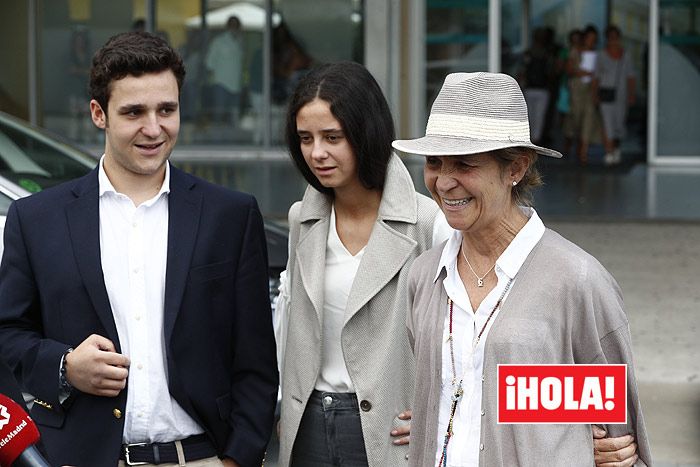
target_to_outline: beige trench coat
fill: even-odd
[[[392,445],[391,430],[405,423],[396,417],[399,413],[411,407],[414,383],[414,362],[405,327],[408,304],[407,289],[408,267],[419,254],[431,247],[434,222],[439,209],[433,200],[416,193],[407,169],[395,154],[390,162],[378,215],[349,296],[341,340],[346,365],[362,408],[360,416],[369,465],[398,467],[407,463],[408,446]],[[325,254],[329,225],[331,200],[309,186],[302,201],[294,204],[289,211],[290,233],[290,258],[287,268],[289,287],[288,316],[285,351],[281,367],[282,402],[279,465],[288,466],[301,418],[320,371]]]

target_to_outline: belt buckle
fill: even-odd
[[[147,462],[135,462],[131,461],[129,447],[135,447],[146,446],[150,443],[133,443],[129,444],[125,444],[124,446],[124,450],[125,462],[128,466],[133,466],[146,465],[149,463]]]

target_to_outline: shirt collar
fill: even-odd
[[[529,219],[523,228],[517,233],[515,237],[497,260],[495,265],[499,268],[510,278],[514,278],[527,257],[542,237],[545,231],[545,227],[534,208],[528,207],[521,207],[522,211]],[[444,247],[442,253],[433,282],[437,281],[444,268],[446,270],[455,265],[462,239],[462,233],[458,230],[454,230]]]
[[[99,196],[101,197],[107,193],[117,194],[118,192],[109,179],[104,169],[104,164],[105,154],[100,159],[98,173]],[[163,182],[159,191],[153,198],[143,203],[148,206],[152,204],[155,200],[159,199],[162,194],[170,192],[170,172],[169,161],[166,161],[165,168],[165,174]]]

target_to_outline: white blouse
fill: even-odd
[[[453,435],[448,444],[448,467],[471,467],[479,465],[481,416],[482,382],[485,343],[491,326],[499,311],[492,315],[475,349],[472,343],[486,322],[488,317],[510,280],[514,278],[527,257],[545,232],[545,227],[533,208],[522,208],[529,220],[498,259],[495,266],[498,282],[474,312],[467,292],[457,270],[457,257],[462,240],[462,232],[455,230],[443,249],[435,280],[445,267],[447,274],[442,284],[448,296],[453,302],[453,345],[457,383],[462,380],[463,395],[457,406],[453,423]],[[439,464],[443,450],[444,439],[449,421],[452,399],[455,389],[452,383],[453,376],[449,342],[449,305],[446,304],[442,347],[442,375],[435,466]]]
[[[324,282],[324,294],[322,344],[322,355],[320,372],[315,385],[315,390],[330,392],[354,392],[354,388],[344,360],[341,342],[341,335],[344,323],[345,312],[351,288],[365,250],[366,246],[353,256],[346,248],[339,237],[336,227],[336,218],[334,206],[331,211],[326,249],[326,260]]]

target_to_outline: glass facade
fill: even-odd
[[[25,2],[15,1],[4,2],[0,8],[0,44],[4,44],[0,48],[0,109],[15,116],[28,120],[30,115],[29,106],[30,83],[29,74],[29,47],[27,27],[30,12]]]
[[[635,78],[635,103],[626,108],[624,135],[620,140],[621,160],[627,162],[644,159],[646,150],[647,85],[645,63],[648,29],[648,3],[642,0],[611,0],[604,2],[592,2],[584,0],[568,0],[564,1],[534,0],[523,2],[515,0],[502,0],[501,5],[502,33],[501,61],[502,71],[515,77],[521,84],[529,107],[532,138],[534,142],[554,147],[573,160],[577,160],[577,142],[586,137],[589,141],[587,160],[594,164],[602,163],[604,153],[603,140],[602,109],[589,98],[583,104],[579,95],[573,96],[571,72],[568,65],[572,47],[569,40],[570,33],[581,31],[590,25],[598,30],[598,38],[591,50],[599,61],[606,45],[605,30],[608,25],[617,25],[621,32],[624,52],[630,59]],[[584,105],[592,117],[591,131],[585,132],[575,116]],[[576,109],[572,108],[574,98],[578,99]]]
[[[88,145],[101,143],[101,133],[94,128],[88,116],[87,80],[92,55],[111,35],[131,29],[151,29],[168,40],[182,55],[186,65],[187,75],[182,92],[180,146],[270,147],[281,144],[284,113],[287,100],[299,77],[315,64],[339,60],[363,61],[363,12],[361,0],[326,0],[320,9],[317,2],[309,0],[243,1],[203,0],[137,0],[116,2],[109,0],[38,0],[37,25],[38,48],[39,124],[76,142]]]
[[[283,160],[283,119],[288,96],[300,76],[313,65],[331,60],[352,60],[367,64],[387,93],[403,136],[424,130],[425,118],[446,74],[453,72],[486,70],[489,66],[489,53],[499,49],[489,42],[491,0],[431,0],[415,3],[398,0],[379,7],[379,3],[354,0],[102,0],[3,0],[0,17],[0,61],[13,65],[0,67],[0,109],[48,128],[94,151],[102,147],[102,133],[94,128],[88,116],[87,75],[91,54],[113,34],[142,26],[163,35],[184,57],[188,73],[182,95],[182,126],[177,153],[189,161],[194,157],[224,166],[227,160],[249,160],[262,157],[260,164]],[[644,161],[647,136],[647,114],[657,117],[649,127],[656,131],[655,152],[648,160],[660,161],[666,156],[680,156],[689,161],[698,155],[700,133],[693,131],[700,119],[697,108],[686,104],[700,100],[699,43],[700,0],[607,0],[601,3],[584,0],[500,0],[500,69],[517,77],[521,73],[523,52],[530,46],[536,28],[553,28],[555,45],[566,47],[568,30],[592,23],[601,31],[611,22],[622,29],[624,50],[631,55],[637,79],[637,100],[629,110],[628,129],[622,151]],[[652,65],[658,72],[658,101],[651,110],[647,107],[650,30],[659,33],[659,59]],[[563,149],[562,117],[550,108],[546,133],[552,146]],[[658,27],[649,25],[650,6],[659,6]],[[272,185],[278,185],[278,175],[270,168]],[[238,27],[228,28],[229,21],[238,22]],[[605,44],[601,33],[598,49]],[[410,19],[414,9],[419,20]],[[210,165],[201,171],[213,173]],[[304,188],[300,181],[296,193]]]
[[[427,0],[425,16],[426,30],[426,94],[427,116],[433,101],[439,91],[446,75],[455,72],[463,72],[482,71],[488,69],[488,0],[457,1],[453,0]]]
[[[700,0],[679,1],[675,0],[660,0],[659,8],[658,93],[657,134],[657,151],[659,158],[668,157],[679,157],[683,158],[700,156],[700,134],[697,130],[700,124]]]

